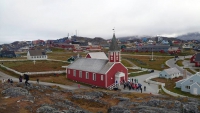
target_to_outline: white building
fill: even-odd
[[[180,74],[182,73],[175,67],[173,68],[166,69],[162,71],[159,73],[159,77],[170,79],[172,79],[176,77],[182,76],[184,74]]]
[[[45,51],[41,50],[29,50],[27,53],[27,59],[30,60],[46,60],[48,58]]]

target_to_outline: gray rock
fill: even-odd
[[[130,101],[130,98],[124,97],[113,97],[120,100],[118,101]]]
[[[152,99],[148,101],[147,104],[149,106],[156,107],[160,105],[160,100],[158,99]]]
[[[108,113],[131,113],[130,110],[124,107],[117,106],[113,106],[108,109]]]
[[[97,98],[103,97],[103,93],[101,92],[96,91],[94,92],[86,92],[85,95],[91,96]]]
[[[183,113],[199,113],[198,108],[198,107],[197,103],[191,102],[188,103],[183,105]]]
[[[54,113],[58,111],[56,109],[46,105],[44,106],[43,106],[39,108],[38,108],[36,112],[39,113]]]
[[[12,97],[24,96],[29,95],[28,89],[27,91],[26,89],[19,87],[11,87],[7,89],[6,89],[1,92],[2,95],[4,95]]]

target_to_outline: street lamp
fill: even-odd
[[[151,59],[153,62],[153,47],[152,50],[152,59]]]

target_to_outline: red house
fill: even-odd
[[[190,63],[195,63],[195,59],[196,55],[195,53],[190,59]]]
[[[110,47],[108,53],[108,59],[89,58],[89,56],[86,58],[79,58],[69,65],[66,70],[67,74],[66,76],[68,79],[96,86],[104,88],[111,88],[116,84],[120,85],[120,84],[123,80],[127,81],[128,77],[128,70],[120,61],[120,49],[118,46],[117,41],[115,37],[115,34],[113,34],[112,43],[111,41]]]
[[[190,58],[190,62],[192,63],[195,63],[195,67],[200,67],[200,53],[198,53],[194,55]]]

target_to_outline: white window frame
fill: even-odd
[[[101,75],[101,81],[103,81],[103,75]]]
[[[79,71],[79,77],[82,78],[82,71]]]
[[[68,74],[70,74],[70,69],[68,69]]]
[[[88,78],[89,80],[89,73],[87,71],[85,75],[87,80]]]
[[[97,74],[93,73],[93,80],[96,81],[96,75]]]
[[[111,60],[113,60],[113,56],[111,56]]]
[[[76,76],[76,70],[73,70],[73,76],[77,77]]]

